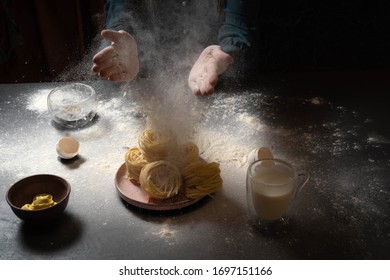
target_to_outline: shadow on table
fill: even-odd
[[[291,218],[285,227],[281,230],[273,232],[264,232],[253,226],[253,231],[256,235],[260,235],[269,240],[273,240],[273,244],[278,244],[278,247],[293,253],[295,259],[331,260],[356,259],[366,259],[367,255],[364,248],[353,248],[354,236],[353,228],[348,227],[348,225],[344,225],[332,223],[325,217],[305,222]]]
[[[57,159],[57,160],[63,164],[69,169],[74,170],[72,169],[77,169],[88,160],[84,157],[80,155],[76,155],[74,158],[68,159],[64,159],[58,156]]]
[[[189,219],[184,218],[180,219],[180,225],[185,221],[191,222],[194,221],[208,221],[217,225],[222,228],[226,227],[230,231],[232,227],[231,223],[235,223],[239,218],[241,213],[246,213],[245,207],[234,200],[226,196],[226,195],[223,191],[212,195],[215,197],[206,196],[196,203],[186,207],[174,210],[160,211],[142,209],[129,204],[121,199],[123,204],[132,214],[145,221],[158,224],[162,224],[171,219],[171,218],[180,217],[191,215]],[[229,218],[229,219],[218,218],[218,212],[222,212],[224,217]]]
[[[77,217],[71,214],[65,212],[59,219],[48,224],[34,224],[23,222],[20,227],[18,234],[23,245],[34,251],[41,252],[52,252],[67,248],[77,241],[81,237],[82,231],[81,223]]]
[[[68,132],[77,131],[81,129],[86,129],[94,125],[99,122],[100,118],[99,114],[96,114],[94,118],[89,122],[85,125],[81,127],[76,127],[74,128],[70,127],[66,127],[60,124],[53,120],[50,121],[51,126],[55,128],[57,130],[63,132]]]
[[[158,211],[154,210],[145,209],[134,206],[121,199],[121,201],[125,207],[129,210],[135,215],[141,219],[147,221],[163,222],[164,221],[159,219],[163,218],[167,218],[171,217],[184,215],[197,210],[201,208],[205,205],[211,202],[214,198],[207,196],[199,201],[189,206],[183,208],[171,210]]]

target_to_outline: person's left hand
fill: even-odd
[[[214,89],[218,81],[218,76],[225,72],[229,65],[233,63],[233,58],[228,54],[224,52],[220,46],[216,45],[211,45],[204,49],[198,59],[195,63],[189,75],[188,80],[188,84],[192,91],[196,95],[210,95],[214,93]]]
[[[93,64],[92,71],[98,73],[101,78],[107,79],[113,81],[129,81],[134,79],[138,73],[139,67],[138,51],[136,41],[130,34],[125,31],[104,30],[100,33],[104,38],[111,41],[111,45],[98,52],[93,58]]]

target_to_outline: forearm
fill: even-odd
[[[135,33],[134,32],[134,25],[136,21],[135,17],[137,16],[136,10],[139,9],[140,5],[138,0],[107,0],[105,6],[105,11],[106,21],[105,28],[114,30],[118,31],[119,30],[123,30],[131,34]]]
[[[260,1],[256,0],[228,0],[225,12],[225,21],[221,26],[219,30],[218,39],[219,45],[221,46],[222,50],[231,55],[235,61],[235,65],[246,63],[253,63],[256,54],[257,28],[257,23],[260,5]],[[243,68],[241,64],[239,68]]]

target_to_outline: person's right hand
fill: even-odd
[[[216,45],[212,45],[205,48],[193,66],[188,78],[188,84],[192,92],[196,95],[209,95],[213,94],[216,85],[218,81],[218,77],[226,71],[229,65],[233,63],[233,58],[228,54],[224,52],[220,46]]]
[[[98,52],[93,58],[93,64],[92,71],[98,74],[101,78],[113,81],[129,81],[134,79],[138,73],[139,67],[138,51],[136,41],[130,34],[125,31],[104,30],[100,33],[104,38],[111,41],[111,45]]]

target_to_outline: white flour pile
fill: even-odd
[[[40,114],[48,112],[47,111],[47,98],[51,90],[52,89],[44,89],[33,92],[32,92],[28,99],[26,109],[32,111],[36,112]]]

